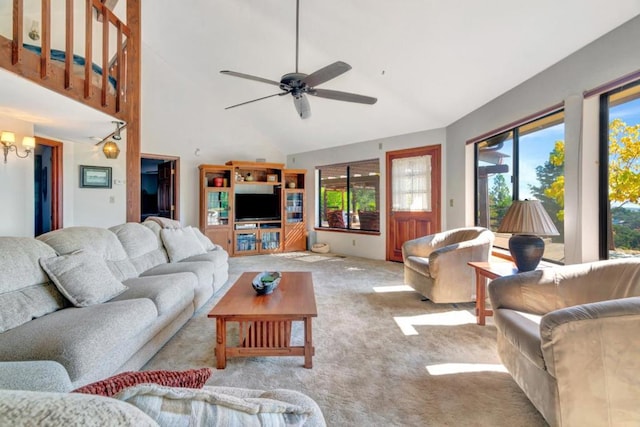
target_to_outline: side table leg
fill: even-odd
[[[486,278],[481,275],[479,271],[476,271],[476,310],[477,324],[483,326],[485,325],[485,314],[486,294]]]
[[[217,369],[225,369],[226,365],[226,319],[218,317],[216,320],[216,349],[215,351],[216,355]]]
[[[304,367],[309,369],[312,368],[313,345],[312,342],[312,321],[311,317],[305,317],[304,322],[305,331],[304,344],[304,356],[305,358]]]

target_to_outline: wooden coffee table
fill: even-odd
[[[304,368],[312,368],[312,357],[315,351],[312,341],[312,317],[317,317],[317,312],[311,272],[282,272],[282,279],[273,294],[258,296],[252,286],[251,281],[260,272],[244,272],[207,316],[216,319],[216,349],[217,369],[225,369],[227,357],[286,356],[304,356]],[[304,321],[304,346],[290,346],[291,326],[292,321]],[[238,322],[239,326],[238,342],[236,346],[230,346],[227,340],[227,322]]]

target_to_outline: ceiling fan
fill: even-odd
[[[296,0],[296,45],[295,72],[284,74],[279,82],[247,74],[226,70],[219,71],[223,74],[261,82],[273,85],[279,86],[282,92],[233,105],[224,109],[230,109],[272,97],[291,94],[297,112],[301,119],[308,118],[311,114],[309,102],[306,95],[342,101],[366,104],[376,104],[377,98],[346,92],[324,89],[319,89],[315,87],[342,74],[351,69],[350,65],[341,61],[335,62],[307,75],[298,71],[299,41],[299,0]]]

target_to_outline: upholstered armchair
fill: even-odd
[[[470,261],[488,261],[491,252],[494,236],[490,230],[480,227],[458,228],[407,241],[403,244],[402,249],[404,268],[404,282],[428,299],[436,303],[468,302],[474,301],[476,291],[474,270],[466,264]]]
[[[489,293],[494,313],[494,322],[497,329],[497,347],[501,360],[516,382],[551,426],[640,426],[640,259],[625,259],[549,268],[499,278],[489,284]]]

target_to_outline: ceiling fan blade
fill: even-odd
[[[311,116],[310,106],[307,98],[304,93],[300,93],[296,95],[293,95],[294,99],[294,105],[298,114],[301,119],[305,119]]]
[[[311,95],[324,98],[342,101],[352,102],[356,103],[369,104],[371,105],[377,103],[377,98],[351,93],[339,91],[323,89],[314,89],[307,92]]]
[[[278,82],[271,80],[255,76],[237,72],[227,70],[223,70],[219,72],[226,75],[228,75],[242,78],[261,82],[277,86],[280,86],[280,82]]]
[[[227,110],[233,108],[251,103],[265,99],[277,96],[281,96],[290,93],[286,91],[284,92],[278,93],[259,98],[244,102],[227,107],[224,109]]]
[[[352,68],[349,64],[341,61],[338,61],[333,63],[314,72],[303,79],[301,81],[310,87],[314,87],[334,78],[348,71]]]

